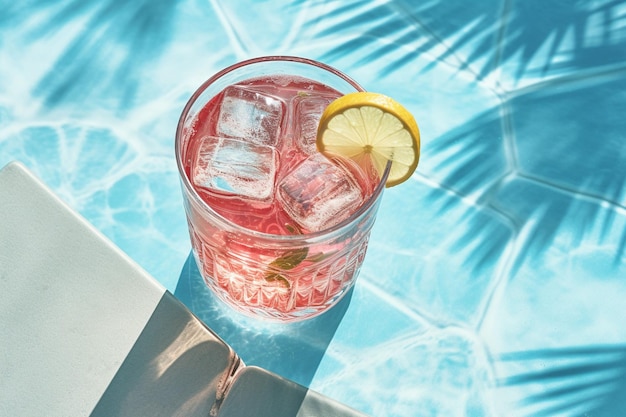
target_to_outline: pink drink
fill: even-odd
[[[350,160],[333,156],[332,161],[316,151],[315,135],[319,118],[324,108],[342,93],[325,84],[298,76],[272,75],[242,79],[215,92],[179,130],[179,166],[184,173],[187,196],[186,205],[193,251],[200,270],[208,285],[221,299],[242,312],[283,321],[297,320],[318,314],[337,302],[352,285],[364,258],[377,204],[370,200],[380,194],[380,180],[371,167],[360,167]]]
[[[270,78],[263,78],[248,80],[240,85],[245,87],[245,91],[257,91],[261,93],[267,93],[269,97],[279,99],[285,107],[279,133],[272,129],[267,129],[276,138],[270,142],[276,151],[278,171],[274,174],[276,186],[284,176],[313,154],[317,153],[315,142],[315,133],[321,112],[333,100],[343,95],[329,87],[314,81],[284,76]],[[294,233],[294,227],[301,233],[312,233],[320,230],[309,230],[306,224],[299,224],[291,218],[277,198],[259,199],[249,199],[230,192],[201,187],[192,180],[195,190],[208,205],[221,215],[233,222],[250,229],[264,233],[285,235]],[[187,150],[187,157],[184,162],[186,175],[192,179],[191,170],[202,142],[208,137],[221,137],[217,124],[220,119],[221,102],[224,96],[224,91],[211,100],[200,112],[192,127]],[[371,193],[378,182],[378,178],[365,175],[361,168],[348,160],[338,160],[335,162],[343,169],[337,173],[347,177],[351,182],[361,189],[361,195],[351,205],[352,211],[341,213],[346,219]],[[294,185],[304,188],[320,188],[316,178],[307,178]],[[243,137],[233,135],[233,139],[249,140]],[[272,192],[273,197],[277,193],[274,185]]]

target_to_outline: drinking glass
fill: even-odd
[[[277,234],[243,226],[220,213],[207,203],[192,181],[189,162],[193,157],[190,142],[198,128],[198,123],[217,123],[217,120],[199,120],[202,110],[227,87],[243,83],[247,80],[260,78],[285,79],[294,76],[313,80],[342,94],[363,90],[355,81],[332,67],[309,59],[286,56],[272,56],[251,59],[233,65],[220,71],[201,85],[188,101],[179,120],[176,133],[175,148],[193,254],[200,272],[209,288],[224,302],[239,312],[256,317],[277,321],[288,322],[314,317],[336,304],[353,286],[364,259],[370,234],[381,199],[389,167],[372,181],[369,195],[356,211],[338,223],[324,229],[308,233]],[[282,128],[281,135],[296,135],[294,124],[287,123]],[[230,122],[251,124],[249,119]]]

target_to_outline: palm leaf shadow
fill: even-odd
[[[498,111],[488,111],[478,116],[468,123],[454,129],[433,141],[427,142],[422,152],[432,160],[434,165],[432,172],[439,176],[435,179],[446,189],[458,196],[472,196],[477,205],[467,209],[463,220],[467,226],[460,233],[451,249],[460,253],[463,248],[472,247],[463,264],[476,273],[481,273],[491,266],[498,262],[512,237],[521,227],[518,221],[510,216],[507,212],[489,203],[490,196],[510,174],[512,170],[506,160],[505,151],[502,147],[502,133],[500,117]],[[458,208],[458,200],[444,197],[437,189],[433,189],[427,197],[437,209],[440,216],[446,216],[450,210]],[[450,157],[449,149],[455,149],[454,156]],[[488,215],[478,215],[476,207],[481,211]],[[500,220],[496,222],[490,220],[494,216]]]
[[[493,227],[492,222],[485,221],[486,216],[477,216],[468,211],[467,220],[469,226],[457,239],[456,250],[469,246],[474,247],[465,263],[479,273],[487,266],[499,261],[510,238],[519,241],[511,271],[513,277],[526,259],[540,256],[554,241],[562,229],[567,228],[572,247],[577,247],[589,236],[594,227],[603,229],[598,238],[600,243],[612,238],[620,224],[615,207],[607,209],[606,201],[620,201],[625,188],[626,179],[616,175],[595,175],[575,187],[564,187],[551,180],[532,175],[521,170],[516,161],[511,158],[515,140],[502,124],[502,112],[492,109],[476,117],[470,121],[425,144],[423,151],[433,162],[432,172],[439,176],[435,178],[443,187],[462,197],[471,196],[478,207],[498,218],[512,231],[512,235]],[[590,143],[583,138],[589,133],[579,128],[582,138],[575,141],[588,144],[588,148],[573,154],[570,150],[553,145],[552,150],[536,149],[533,153],[557,160],[568,154],[573,158],[572,166],[577,166],[585,160],[594,166],[606,166],[606,156],[612,154],[611,143]],[[454,199],[442,199],[441,194],[434,189],[430,196],[431,202],[442,201],[438,208],[440,216],[446,216],[456,203]],[[623,229],[614,253],[614,267],[618,267],[625,249],[626,229]],[[603,190],[603,196],[580,193],[579,189]],[[515,118],[515,114],[509,112],[505,117]],[[450,149],[454,149],[454,154],[450,157]]]
[[[616,0],[594,5],[582,0],[567,2],[547,2],[540,0],[481,2],[417,2],[406,0],[391,0],[383,4],[362,0],[353,0],[348,4],[342,3],[332,10],[333,20],[313,13],[313,18],[305,24],[319,37],[335,37],[339,34],[351,35],[352,39],[338,44],[322,58],[329,59],[339,56],[366,54],[357,62],[380,67],[379,74],[385,76],[398,69],[415,63],[420,54],[429,53],[435,58],[431,64],[425,66],[422,71],[432,70],[437,61],[447,61],[463,70],[474,68],[477,79],[485,79],[504,62],[511,62],[514,67],[514,77],[517,81],[527,73],[534,75],[545,75],[551,70],[574,70],[621,63],[626,59],[625,40],[618,34],[626,21],[626,16],[621,11],[626,1]],[[537,68],[528,68],[533,57],[541,61]],[[294,0],[293,4],[311,3],[304,0]],[[469,51],[463,56],[457,53],[465,48]],[[595,31],[590,39],[589,30]],[[328,2],[320,2],[327,8]]]
[[[81,101],[83,106],[90,106],[90,99],[97,96],[113,102],[113,106],[130,107],[136,98],[138,82],[155,59],[160,55],[172,34],[177,2],[142,0],[130,2],[111,0],[100,2],[86,2],[79,0],[68,0],[61,2],[39,2],[32,1],[19,2],[21,7],[15,7],[2,24],[3,28],[22,25],[28,27],[26,41],[33,42],[47,38],[73,24],[82,22],[84,29],[72,39],[53,65],[38,82],[34,89],[34,94],[42,98],[45,106],[52,106],[66,101],[71,102]],[[39,15],[39,22],[35,27],[26,25],[33,14]],[[97,106],[102,107],[101,101]]]
[[[353,57],[357,63],[379,68],[378,75],[385,76],[403,67],[415,71],[416,58],[423,53],[433,54],[439,60],[449,59],[463,46],[471,49],[459,66],[459,71],[471,66],[479,68],[478,78],[485,78],[501,62],[519,61],[514,75],[517,79],[537,69],[528,67],[532,57],[544,60],[541,69],[543,75],[554,68],[584,69],[599,63],[589,57],[607,54],[601,64],[615,63],[624,57],[624,41],[614,34],[626,18],[618,13],[625,2],[615,0],[597,6],[577,1],[566,4],[531,0],[523,2],[504,1],[502,11],[489,2],[469,6],[463,2],[434,2],[422,3],[394,0],[382,4],[359,0],[346,3],[321,2],[327,9],[333,6],[332,19],[314,18],[306,24],[319,38],[343,35],[345,40],[329,51],[324,58]],[[617,214],[625,187],[625,179],[618,176],[593,175],[584,183],[565,185],[522,170],[515,158],[516,141],[514,123],[516,117],[513,99],[504,99],[501,108],[491,110],[426,144],[422,152],[432,159],[440,159],[432,171],[440,175],[436,179],[442,186],[463,198],[469,197],[487,212],[496,216],[510,229],[517,248],[510,272],[514,276],[526,259],[540,255],[554,242],[560,231],[567,227],[574,246],[580,244],[598,224],[603,229],[598,242],[614,237],[621,220]],[[457,249],[470,245],[473,249],[465,263],[477,272],[501,259],[508,238],[503,233],[494,235],[485,216],[474,216],[468,209],[467,220],[469,225],[458,239]],[[590,146],[574,154],[570,149],[550,153],[558,160],[566,155],[602,166],[606,164],[606,148],[610,143],[592,144],[582,138]],[[600,14],[604,25],[598,39],[588,42],[580,28],[592,26]],[[626,228],[618,236],[613,266],[620,266],[626,246]],[[443,201],[439,208],[441,215],[445,215],[454,199],[441,200],[441,193],[433,192],[431,198]],[[571,51],[567,57],[557,56],[565,46]],[[506,27],[491,23],[491,19],[506,22]],[[536,155],[545,154],[546,149],[536,149]],[[432,70],[434,64],[425,66],[421,71]],[[466,20],[456,26],[460,15]],[[540,51],[547,48],[548,53],[542,57]],[[581,109],[572,108],[568,110],[574,113]],[[621,53],[611,53],[621,48]]]
[[[538,255],[548,247],[561,229],[567,228],[572,248],[579,247],[585,239],[595,234],[598,243],[610,242],[615,246],[613,267],[620,267],[625,248],[626,231],[623,215],[623,200],[626,194],[626,179],[623,162],[624,154],[616,150],[615,143],[626,125],[623,120],[612,115],[616,106],[611,92],[623,89],[626,85],[621,77],[605,77],[590,84],[574,83],[572,87],[561,88],[554,85],[544,90],[530,92],[513,97],[504,104],[508,110],[506,116],[510,121],[504,131],[516,148],[514,165],[514,192],[502,191],[496,198],[505,201],[517,217],[535,222],[526,246],[530,255]],[[521,163],[516,159],[524,157],[525,163]],[[572,114],[577,116],[564,123]],[[613,243],[616,237],[620,243]],[[520,157],[521,147],[525,148]]]
[[[497,384],[500,389],[528,389],[534,386],[533,393],[519,395],[523,398],[515,405],[528,416],[545,417],[561,413],[574,416],[612,417],[626,415],[626,345],[592,345],[588,346],[515,352],[503,354],[496,358],[497,362],[505,367],[514,364],[519,368],[532,369],[513,373],[499,379]]]
[[[581,0],[563,3],[557,2],[545,2],[541,0],[531,0],[520,3],[511,14],[501,53],[503,62],[518,57],[515,78],[519,79],[527,72],[545,75],[551,70],[568,69],[584,69],[623,62],[626,57],[626,45],[622,37],[616,37],[615,33],[626,22],[626,18],[621,11],[624,5],[624,0],[616,0],[594,4]],[[534,69],[529,69],[530,60],[539,54],[541,49],[548,48],[542,65]]]
[[[614,268],[619,268],[625,250],[626,228],[619,229],[622,219],[617,213],[620,207],[614,203],[612,208],[607,202],[620,200],[626,184],[626,178],[614,175],[595,175],[587,179],[587,183],[566,187],[555,181],[524,172],[510,156],[513,140],[506,131],[503,136],[500,112],[491,110],[426,144],[423,151],[433,162],[432,172],[439,176],[434,179],[442,186],[460,197],[471,197],[477,207],[488,216],[476,214],[475,210],[467,212],[466,221],[468,225],[458,237],[455,248],[473,247],[464,264],[480,274],[488,266],[500,261],[508,244],[516,241],[516,248],[509,275],[514,276],[527,259],[541,258],[563,230],[567,230],[571,247],[578,247],[597,229],[602,229],[597,238],[599,244],[619,236],[619,242],[613,250]],[[589,144],[589,148],[575,153],[573,162],[591,161],[591,165],[600,166],[606,165],[605,156],[611,152],[611,142]],[[455,200],[443,197],[436,189],[428,197],[433,203],[440,202],[437,207],[440,216],[444,216],[459,203]],[[498,218],[511,232],[495,227],[489,216]],[[602,196],[579,191],[584,189],[603,190]],[[558,160],[563,153],[553,146],[554,160]],[[533,152],[544,155],[551,151],[542,148]],[[454,149],[454,155],[450,156],[450,149]]]
[[[442,44],[443,39],[429,29],[422,20],[424,16],[428,17],[437,5],[431,2],[426,4],[406,1],[393,1],[383,4],[379,4],[365,0],[355,0],[347,4],[342,3],[332,11],[334,19],[326,21],[325,16],[318,16],[305,23],[304,27],[313,30],[316,37],[335,37],[339,34],[346,34],[353,37],[331,49],[321,58],[328,60],[343,56],[354,56],[358,53],[366,54],[354,62],[358,65],[379,63],[379,75],[386,76],[398,69],[415,62],[420,54],[431,53]],[[450,36],[458,34],[460,29],[465,32],[452,46],[459,47],[476,39],[487,37],[495,33],[487,29],[489,21],[493,21],[492,10],[481,2],[472,7],[465,7],[461,4],[451,3],[447,9],[450,16],[458,16],[459,8],[466,14],[468,21],[475,21],[470,28],[456,28],[449,26]],[[452,47],[441,53],[432,55],[442,61],[454,55]],[[480,59],[488,49],[481,48],[474,58]],[[294,4],[304,4],[306,0],[294,0]],[[492,47],[491,43],[481,43],[486,47]],[[422,70],[430,70],[432,66],[428,65]],[[445,15],[442,20],[448,20]],[[399,54],[400,50],[407,51]]]

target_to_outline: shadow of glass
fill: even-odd
[[[626,416],[626,345],[590,345],[588,346],[516,352],[501,355],[497,359],[500,363],[517,365],[525,370],[502,378],[497,382],[500,388],[509,389],[519,387],[535,387],[533,394],[523,395],[517,406],[522,410],[528,410],[528,415],[539,417],[546,417],[564,413],[568,415],[602,417]]]
[[[191,254],[183,267],[174,295],[182,302],[200,319],[234,349],[246,365],[258,366],[302,385],[308,387],[331,340],[348,307],[352,294],[352,289],[330,310],[316,317],[296,323],[274,323],[247,317],[233,310],[216,297],[205,283]]]

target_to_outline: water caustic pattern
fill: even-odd
[[[242,355],[244,362],[268,367],[371,415],[413,417],[525,417],[624,416],[626,331],[623,322],[626,290],[626,96],[626,2],[622,0],[559,1],[541,0],[430,1],[296,0],[285,2],[179,0],[170,2],[104,0],[25,1],[3,3],[0,24],[0,165],[17,158],[23,161],[68,202],[170,289],[191,291],[185,301]],[[340,318],[334,309],[308,323],[278,328],[232,318],[210,301],[210,294],[196,270],[181,276],[190,249],[172,146],[177,119],[189,96],[208,76],[238,60],[272,54],[303,55],[337,67],[369,90],[384,93],[404,104],[416,117],[422,134],[421,164],[410,180],[385,192],[356,286]]]

